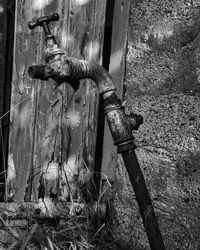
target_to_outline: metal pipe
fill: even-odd
[[[159,229],[155,214],[145,182],[143,175],[138,162],[137,158],[133,149],[131,149],[131,150],[123,152],[122,155],[128,174],[135,193],[136,199],[138,203],[144,226],[148,236],[149,242],[151,249],[160,250],[164,249],[164,246],[162,238]]]
[[[104,68],[97,64],[86,61],[68,57],[67,57],[60,49],[55,57],[50,56],[46,58],[46,65],[36,65],[28,67],[28,73],[31,78],[43,80],[47,80],[50,78],[54,79],[58,84],[66,82],[70,84],[74,88],[74,83],[78,80],[84,79],[88,78],[93,80],[97,85],[101,95],[109,91],[113,91],[116,89],[110,76]]]
[[[75,88],[75,84],[79,80],[89,78],[93,80],[97,85],[104,101],[104,108],[109,127],[115,144],[117,146],[118,152],[122,154],[126,168],[128,172],[131,183],[133,187],[140,210],[144,225],[149,241],[152,250],[164,250],[164,246],[162,238],[151,201],[145,182],[143,175],[141,170],[134,150],[136,147],[134,143],[134,138],[131,131],[139,127],[141,119],[133,119],[131,120],[129,116],[125,114],[125,111],[115,93],[115,87],[110,75],[108,73],[102,66],[89,62],[67,57],[64,51],[58,50],[55,53],[47,57],[45,65],[33,66],[29,67],[29,73],[30,77],[45,80],[52,78],[59,84],[66,82],[70,84]]]

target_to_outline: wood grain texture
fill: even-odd
[[[27,74],[27,67],[34,64],[40,64],[42,60],[44,44],[43,37],[43,33],[39,27],[33,31],[28,30],[27,26],[27,22],[35,18],[57,12],[60,16],[60,21],[51,24],[51,29],[57,38],[60,47],[66,50],[69,56],[73,56],[80,59],[100,61],[102,50],[104,27],[104,21],[106,0],[100,1],[61,0],[29,1],[17,0],[15,52],[12,91],[12,107],[17,106],[12,110],[11,121],[9,150],[8,187],[8,199],[15,200],[36,201],[40,198],[49,197],[53,198],[62,197],[62,199],[77,198],[81,186],[89,187],[84,183],[89,179],[93,170],[95,150],[97,122],[98,100],[98,92],[96,86],[89,81],[85,81],[81,82],[81,87],[75,94],[69,85],[64,84],[59,87],[55,88],[55,84],[51,81],[45,82],[30,80]]]
[[[109,72],[115,84],[117,90],[117,94],[119,98],[123,98],[123,93],[125,66],[125,57],[127,41],[127,37],[128,23],[130,4],[130,0],[115,0],[113,21],[112,32],[111,55],[110,59]],[[115,169],[117,160],[116,151],[115,147],[113,145],[113,141],[107,122],[105,123],[104,134],[103,150],[102,167],[102,179],[104,180],[108,178],[112,181],[114,181]]]
[[[5,142],[4,140],[5,138],[3,134],[3,127],[5,126],[6,122],[5,118],[1,118],[4,113],[4,104],[5,98],[4,94],[5,86],[5,74],[6,68],[5,70],[6,58],[6,49],[7,29],[7,1],[5,0],[1,0],[0,3],[0,118],[0,168],[0,173],[4,173],[5,167],[5,152],[6,154],[5,146]],[[4,190],[4,185],[5,175],[1,174],[0,179],[0,185],[1,189],[0,196],[0,200],[2,200],[3,193],[2,190]]]

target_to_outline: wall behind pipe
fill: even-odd
[[[184,0],[132,0],[130,10],[126,62],[124,102],[127,112],[141,113],[144,118],[144,123],[135,135],[137,147],[136,153],[138,157],[149,188],[165,243],[167,249],[172,249],[192,250],[200,248],[200,229],[199,225],[200,215],[199,211],[200,199],[200,81],[200,1]],[[130,183],[121,159],[118,159],[116,175],[116,197],[114,202],[115,212],[115,220],[114,235],[129,249],[149,249],[148,243]]]

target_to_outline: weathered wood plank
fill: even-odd
[[[111,55],[110,59],[109,72],[111,75],[117,89],[117,93],[119,98],[123,98],[123,87],[125,68],[125,56],[127,40],[127,35],[128,23],[130,4],[130,0],[115,0],[112,32]],[[113,145],[113,141],[107,122],[105,123],[104,134],[103,152],[102,165],[102,179],[105,180],[108,178],[112,181],[114,181],[114,175],[116,163],[117,160],[115,147]]]
[[[2,119],[2,117],[4,110],[4,103],[5,97],[4,99],[5,79],[5,73],[6,53],[6,48],[7,28],[7,1],[5,0],[1,0],[0,3],[0,118],[0,167],[0,173],[3,173],[5,169],[5,152],[3,130],[4,123],[4,119]],[[4,175],[0,175],[0,183],[4,183]],[[3,184],[0,184],[1,189],[3,189]],[[0,192],[0,199],[2,199],[2,195]]]
[[[2,143],[4,146],[3,150],[0,150],[2,154],[0,157],[1,160],[0,165],[1,169],[1,173],[7,168],[7,163],[8,143],[9,121],[10,98],[11,92],[12,71],[13,59],[14,32],[15,22],[15,0],[9,0],[5,1],[4,11],[6,12],[6,17],[3,18],[3,22],[1,23],[6,23],[8,27],[4,30],[3,35],[4,39],[5,39],[2,45],[4,45],[4,50],[5,58],[4,63],[5,73],[4,82],[2,79],[1,83],[4,84],[3,93],[2,92],[3,97],[1,105],[4,104],[1,108],[3,115],[1,118],[2,132],[2,136],[3,140]],[[1,190],[0,195],[0,200],[3,201],[4,199],[5,194],[5,190],[6,172],[3,173],[5,174],[1,174],[0,178],[1,185],[0,190]]]
[[[53,82],[50,81],[47,83],[35,81],[30,81],[27,75],[27,67],[33,64],[40,63],[43,51],[43,42],[41,32],[38,28],[32,32],[27,29],[27,24],[32,18],[50,14],[56,12],[60,14],[60,21],[52,24],[52,31],[57,36],[60,47],[66,50],[70,56],[74,56],[81,59],[94,60],[99,62],[103,43],[104,21],[106,0],[100,1],[82,1],[78,0],[74,1],[61,1],[55,0],[35,1],[17,1],[17,18],[16,23],[18,32],[16,32],[15,69],[13,76],[12,103],[12,107],[27,97],[27,101],[24,101],[14,109],[11,116],[10,147],[9,156],[10,162],[8,172],[14,169],[12,177],[8,176],[8,189],[10,192],[9,196],[15,200],[37,200],[45,196],[49,196],[53,198],[61,196],[67,200],[71,196],[77,196],[77,190],[91,175],[94,163],[96,137],[98,102],[98,92],[93,83],[87,81],[83,82],[81,88],[74,94],[70,86],[63,85],[55,89]],[[28,98],[31,94],[32,98]]]
[[[6,51],[7,25],[7,13],[6,8],[7,10],[7,5],[6,0],[1,0],[0,3],[0,117],[2,116],[3,112],[4,93],[5,74],[5,69]]]
[[[16,200],[23,200],[25,192],[28,174],[28,170],[31,169],[33,162],[32,153],[34,146],[35,120],[35,116],[34,112],[37,106],[36,101],[37,97],[35,93],[37,90],[37,84],[33,85],[27,76],[26,72],[27,70],[27,66],[37,61],[39,62],[38,54],[38,49],[36,45],[41,41],[41,37],[35,35],[34,39],[28,39],[30,33],[27,29],[27,18],[33,18],[35,14],[31,10],[31,6],[30,2],[17,1],[15,35],[15,44],[14,57],[12,90],[11,99],[11,110],[10,121],[9,152],[8,164],[7,181],[7,188],[8,192],[6,195],[8,199],[12,199],[15,197]],[[24,10],[27,9],[28,13]]]
[[[94,226],[93,220],[98,218],[100,220],[104,221],[106,216],[106,205],[102,203],[96,202],[91,202],[88,204],[76,202],[53,202],[50,200],[46,200],[43,202],[22,202],[0,203],[0,249],[13,249],[15,245],[22,246],[25,241],[30,237],[32,228],[39,226],[37,232],[38,240],[45,239],[47,235],[43,232],[52,232],[53,239],[56,234],[61,235],[60,233],[66,233],[66,235],[58,242],[61,242],[64,237],[68,240],[71,239],[69,237],[70,231],[73,236],[76,230],[79,233],[83,232],[87,233],[88,226]],[[65,243],[66,247],[68,246],[66,241]]]
[[[57,202],[55,203],[49,200],[43,202],[22,202],[0,203],[0,236],[1,234],[0,243],[2,244],[6,244],[10,245],[14,239],[21,241],[24,239],[24,232],[28,231],[34,225],[39,225],[40,227],[52,229],[53,226],[55,230],[61,231],[58,228],[65,226],[65,230],[69,230],[74,227],[72,225],[76,226],[80,223],[86,225],[91,222],[91,218],[97,218],[105,220],[106,212],[106,205],[102,203],[96,202],[91,202],[87,205],[83,203],[73,202]]]

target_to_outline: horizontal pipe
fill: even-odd
[[[111,78],[111,77],[103,67],[97,64],[86,61],[68,57],[62,54],[59,54],[55,57],[49,57],[46,61],[46,65],[38,65],[30,66],[28,70],[29,76],[34,79],[47,80],[51,77],[53,79],[59,84],[66,82],[70,84],[74,87],[73,84],[78,80],[84,79],[88,78],[94,81],[98,87],[101,94],[111,91],[115,91],[115,87]]]

